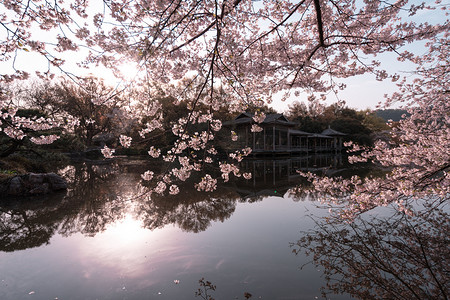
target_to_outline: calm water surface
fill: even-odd
[[[292,245],[302,236],[302,232],[314,228],[315,224],[311,216],[325,214],[310,198],[288,196],[287,189],[302,182],[294,171],[305,161],[252,161],[243,166],[256,174],[252,180],[233,181],[210,194],[193,191],[191,181],[180,187],[181,192],[178,196],[147,197],[139,175],[146,170],[159,167],[146,165],[141,161],[119,160],[111,164],[85,163],[68,167],[61,171],[71,184],[67,193],[39,199],[3,199],[0,203],[1,238],[0,245],[0,299],[202,299],[195,296],[201,278],[210,281],[218,288],[209,294],[216,299],[245,299],[244,292],[252,293],[252,299],[321,299],[320,288],[326,284],[321,268],[308,263],[312,259],[302,254],[294,255]],[[349,294],[339,295],[328,295],[328,299],[350,299]],[[317,161],[311,167],[318,167]]]

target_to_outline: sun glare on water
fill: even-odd
[[[158,253],[167,248],[172,234],[173,228],[169,228],[149,230],[143,227],[141,221],[134,218],[131,214],[127,214],[124,218],[112,224],[103,232],[98,234],[93,238],[85,241],[79,245],[79,250],[80,260],[85,267],[87,273],[97,272],[93,267],[113,272],[117,272],[132,277],[139,276],[148,271],[148,263],[151,261],[160,260]]]

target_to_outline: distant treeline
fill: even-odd
[[[386,121],[393,120],[391,121],[397,122],[404,118],[401,116],[406,115],[407,117],[410,115],[406,110],[400,109],[386,109],[382,110],[377,110],[375,111],[377,116],[385,120]]]

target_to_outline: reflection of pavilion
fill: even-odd
[[[258,159],[253,160],[251,159],[245,160],[240,163],[240,168],[241,172],[252,172],[252,179],[246,181],[242,178],[236,179],[234,188],[242,195],[275,195],[282,196],[289,189],[300,184],[305,181],[304,177],[299,174],[298,171],[307,172],[321,172],[330,175],[338,171],[338,168],[343,166],[343,159],[341,155],[330,155],[323,154],[321,155],[313,155],[293,157],[286,159],[272,159],[268,160]]]
[[[286,117],[281,114],[268,114],[262,123],[257,125],[261,127],[262,131],[258,132],[251,132],[251,128],[255,123],[253,119],[253,115],[249,113],[242,113],[232,121],[224,122],[224,126],[228,126],[236,132],[238,139],[233,145],[233,148],[240,149],[247,147],[252,148],[252,154],[280,154],[303,153],[332,152],[336,153],[342,151],[342,138],[345,134],[329,128],[325,130],[320,134],[315,134],[293,129],[297,123],[289,121]]]

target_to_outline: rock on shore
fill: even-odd
[[[54,173],[28,173],[30,174],[15,176],[4,181],[0,183],[0,195],[21,196],[40,195],[67,189],[67,183],[65,179],[58,175]]]

